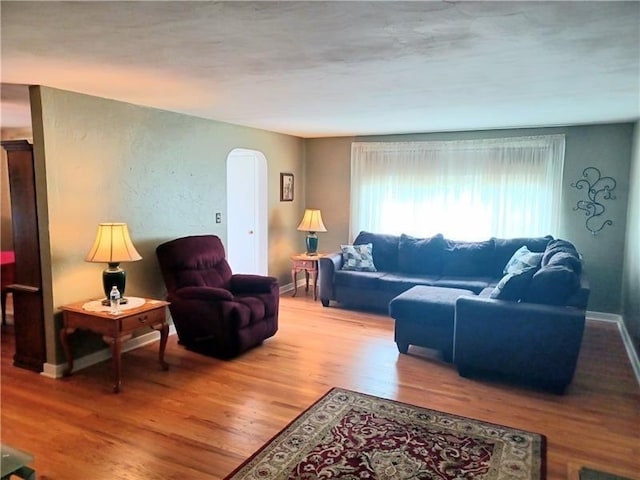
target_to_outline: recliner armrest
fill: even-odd
[[[193,286],[191,287],[185,287],[178,289],[173,293],[170,293],[167,299],[170,302],[174,302],[178,300],[193,300],[216,301],[226,300],[225,301],[233,300],[233,294],[229,291],[224,289],[211,287],[199,287]]]
[[[235,274],[231,276],[230,289],[234,294],[263,293],[274,293],[274,288],[279,291],[278,281],[275,277],[249,274]]]

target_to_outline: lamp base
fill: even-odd
[[[316,232],[308,232],[306,239],[306,255],[313,256],[317,255],[318,242],[318,238]]]
[[[103,305],[106,300],[108,306],[109,302],[110,292],[113,286],[116,286],[120,294],[121,299],[121,303],[123,303],[126,283],[126,272],[121,268],[120,268],[118,263],[109,263],[108,268],[103,271],[103,287],[105,295],[105,300],[103,300]]]

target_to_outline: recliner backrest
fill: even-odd
[[[195,286],[205,286],[229,289],[232,272],[230,266],[226,260],[224,247],[219,237],[214,235],[201,235],[178,238],[160,245],[156,248],[156,253],[168,292],[172,292],[182,287]]]

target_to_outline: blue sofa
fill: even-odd
[[[353,245],[370,245],[375,271],[344,270],[342,251],[319,258],[320,298],[325,308],[333,302],[346,307],[372,309],[387,312],[390,301],[402,293],[417,285],[468,290],[474,293],[457,298],[453,322],[453,362],[462,376],[500,376],[538,384],[555,391],[563,391],[573,378],[582,338],[590,289],[580,256],[572,243],[549,236],[532,238],[490,239],[479,242],[452,241],[439,234],[428,238],[360,232]],[[530,252],[537,262],[534,268],[526,268],[523,275],[505,274],[505,267],[522,251]],[[414,343],[421,344],[418,338]]]

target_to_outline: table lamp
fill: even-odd
[[[322,220],[320,209],[306,209],[302,220],[296,230],[303,231],[307,231],[306,242],[306,254],[312,256],[317,255],[318,239],[316,232],[326,232],[327,230]]]
[[[126,223],[100,223],[98,227],[96,238],[92,247],[85,258],[85,262],[108,263],[108,268],[103,271],[103,286],[106,299],[101,302],[107,306],[109,303],[109,295],[110,291],[114,285],[118,288],[121,298],[121,303],[126,303],[124,295],[126,280],[126,273],[118,264],[122,262],[137,261],[142,259],[132,243]]]

